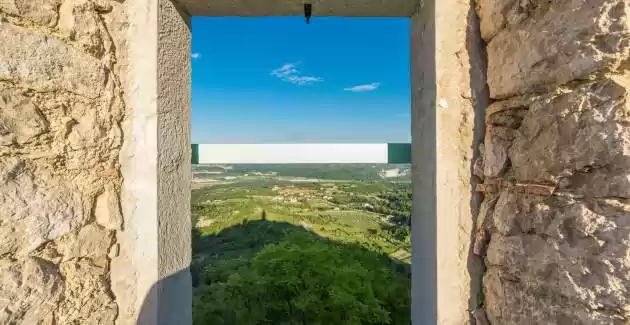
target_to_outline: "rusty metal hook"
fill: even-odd
[[[310,20],[312,13],[312,4],[308,3],[310,4],[304,4],[304,12],[307,24],[310,24]]]

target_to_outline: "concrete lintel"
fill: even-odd
[[[268,16],[303,16],[304,3],[311,3],[313,7],[313,16],[379,17],[410,17],[418,6],[419,0],[178,0],[181,6],[192,16],[238,16],[245,17]]]

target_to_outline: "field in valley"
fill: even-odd
[[[411,189],[406,166],[289,165],[239,166],[196,166],[192,196],[193,238],[193,272],[195,288],[194,316],[196,325],[206,324],[409,324],[409,266],[411,253],[409,221],[411,210]]]

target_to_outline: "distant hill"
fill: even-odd
[[[236,165],[225,166],[211,165],[199,165],[194,167],[193,173],[223,173],[233,176],[248,174],[255,175],[275,173],[279,176],[297,177],[338,180],[379,180],[386,178],[389,180],[409,180],[409,165],[381,164],[240,164]]]

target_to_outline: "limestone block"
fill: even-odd
[[[505,169],[508,163],[508,153],[515,135],[516,131],[520,125],[527,109],[527,104],[530,100],[520,98],[510,100],[495,102],[486,109],[486,131],[484,143],[483,158],[483,173],[485,177],[499,177]]]
[[[527,266],[527,256],[525,255],[524,238],[518,235],[508,236],[495,235],[491,239],[486,252],[486,258],[488,265],[497,266],[501,266],[509,271],[507,273],[514,274],[518,272],[513,270],[520,270]],[[527,237],[531,242],[526,243],[532,245],[543,245],[540,241],[545,241],[539,237]]]
[[[627,221],[630,207],[617,201],[602,200],[595,204],[557,198],[530,198],[510,195],[506,190],[497,203],[493,217],[496,223],[507,225],[506,230],[493,234],[487,249],[486,261],[489,268],[485,284],[487,312],[493,324],[561,324],[567,315],[556,313],[562,309],[575,314],[575,322],[581,324],[595,324],[599,321],[608,324],[623,324],[623,318],[630,314],[630,253],[630,243],[626,240],[630,234],[630,225]],[[518,278],[520,294],[513,297],[505,296],[497,290],[510,292],[512,283]],[[538,305],[535,299],[548,298],[544,305]],[[520,309],[521,303],[526,309]]]
[[[473,166],[473,174],[478,177],[482,180],[485,178],[484,173],[484,165],[485,147],[483,143],[480,143],[478,148],[479,150],[479,154],[477,158],[475,160]]]
[[[484,290],[485,300],[484,304],[488,320],[492,324],[528,325],[535,324],[544,324],[548,325],[565,324],[598,325],[604,324],[611,325],[625,325],[626,321],[618,315],[610,314],[603,311],[589,309],[578,303],[567,301],[562,295],[550,294],[542,288],[528,288],[525,283],[516,279],[512,276],[506,274],[497,268],[492,267],[484,274]]]
[[[68,136],[68,141],[72,150],[77,150],[92,147],[98,144],[102,139],[106,131],[102,124],[97,119],[95,107],[89,107],[82,103],[74,103],[72,106],[73,112],[75,111],[80,112],[80,116],[78,113],[72,114],[76,119],[72,119],[75,123],[71,126],[71,130]]]
[[[30,257],[21,261],[5,258],[0,260],[0,324],[40,325],[42,320],[50,317],[55,309],[63,289],[62,278],[55,265],[40,259]]]
[[[90,0],[65,0],[60,8],[58,28],[64,33],[68,35],[71,40],[75,40],[85,51],[97,57],[102,57],[105,52],[104,42],[103,39],[106,33],[98,13],[98,11],[107,11],[111,10],[111,6],[100,6],[96,3]]]
[[[494,207],[492,218],[493,225],[497,232],[504,235],[508,235],[514,232],[515,226],[515,220],[517,208],[517,198],[515,194],[506,189],[501,192],[501,193]]]
[[[491,217],[493,228],[497,233],[506,236],[521,233],[544,233],[551,222],[552,218],[552,209],[549,205],[548,200],[544,197],[532,195],[524,195],[515,191],[513,188],[505,188],[501,193],[494,207]]]
[[[514,138],[514,130],[510,128],[495,126],[487,126],[484,143],[485,148],[483,165],[484,175],[487,177],[496,177],[501,175],[507,165],[508,159],[508,153]]]
[[[107,229],[114,230],[120,230],[123,222],[121,213],[118,193],[113,186],[108,186],[102,194],[97,197],[94,211],[97,223]]]
[[[480,23],[480,30],[482,38],[487,42],[502,30],[508,26],[516,25],[528,17],[530,12],[534,7],[534,2],[544,2],[542,1],[501,0],[476,0],[476,11],[479,17]]]
[[[487,317],[483,308],[477,308],[471,313],[475,321],[475,324],[478,325],[490,325],[490,324],[487,319]]]
[[[484,198],[480,206],[478,215],[477,220],[477,230],[480,230],[482,228],[489,228],[490,224],[489,223],[499,197],[498,195],[494,195],[487,193]]]
[[[118,148],[120,148],[122,140],[122,134],[120,128],[117,124],[119,120],[115,116],[111,116],[117,112],[113,112],[115,105],[93,105],[89,103],[77,102],[71,102],[68,106],[70,118],[67,139],[67,144],[66,165],[70,169],[74,169],[79,170],[89,168],[96,168],[105,161],[110,161],[117,160],[118,154]]]
[[[0,90],[0,146],[16,144],[22,145],[28,142],[35,137],[49,130],[48,123],[37,107],[27,97]]]
[[[117,306],[110,293],[109,279],[105,263],[98,263],[89,259],[80,259],[62,263],[60,267],[61,273],[65,279],[64,292],[63,300],[59,304],[56,314],[58,324],[106,325],[113,325],[117,315]]]
[[[576,195],[585,196],[602,197],[630,198],[630,172],[623,166],[619,168],[602,167],[588,172],[581,171],[563,180],[561,190],[570,192]]]
[[[0,23],[0,39],[7,40],[0,43],[0,79],[8,80],[39,91],[56,91],[63,90],[93,99],[97,98],[101,93],[106,83],[106,70],[100,61],[95,58],[76,49],[59,39],[7,23]]]
[[[58,9],[60,0],[0,0],[0,11],[5,12],[9,14],[26,18],[40,25],[54,27],[57,22],[58,16]]]
[[[113,233],[103,228],[96,224],[90,224],[70,234],[60,238],[55,242],[58,253],[63,256],[63,261],[78,258],[97,258],[106,256],[109,252],[113,239]]]
[[[517,132],[509,152],[509,156],[515,176],[521,181],[555,181],[560,177],[565,177],[581,171],[602,166],[613,166],[617,169],[626,170],[630,165],[630,130],[627,126],[630,121],[627,99],[628,89],[610,78],[598,82],[585,84],[574,89],[562,89],[548,96],[541,97],[532,103]]]
[[[527,19],[510,28],[504,29],[491,39],[487,46],[488,63],[487,78],[491,98],[506,98],[517,94],[540,90],[549,91],[560,85],[579,78],[584,78],[591,74],[616,71],[626,59],[630,51],[630,27],[627,23],[628,18],[627,2],[623,0],[560,0],[558,1],[528,1],[535,4]],[[502,11],[511,1],[480,1],[482,25],[503,26],[508,18],[503,14],[493,14]],[[494,5],[484,9],[486,2]],[[488,19],[494,19],[493,23],[488,23]],[[486,30],[495,30],[494,26]]]
[[[42,170],[32,170],[24,162],[17,159],[9,158],[0,161],[0,232],[9,244],[0,246],[3,250],[0,254],[11,253],[25,254],[32,251],[47,241],[55,239],[69,233],[85,224],[89,216],[90,206],[82,196],[81,191],[72,184],[60,182],[51,177],[48,173]]]

